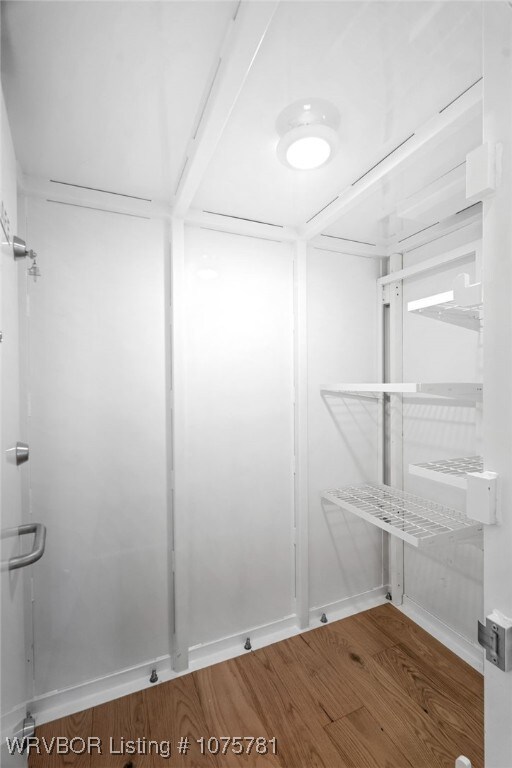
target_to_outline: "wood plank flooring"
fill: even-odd
[[[456,757],[463,753],[471,759],[474,768],[483,768],[483,677],[392,606],[387,604],[236,658],[37,728],[36,735],[49,741],[53,736],[100,737],[103,754],[94,749],[90,754],[30,754],[29,768],[159,768],[165,766],[189,768],[373,768],[453,768]],[[202,755],[197,738],[247,736],[277,738],[277,754],[259,754],[253,749],[250,754]],[[117,752],[122,752],[122,742],[141,740],[136,754],[109,754],[110,738]],[[147,748],[150,740],[171,742],[171,758]],[[186,755],[178,755],[175,746],[181,737],[188,737],[191,747]]]

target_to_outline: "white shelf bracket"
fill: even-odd
[[[470,276],[466,273],[461,273],[456,278],[454,282],[454,297],[455,301],[459,306],[466,307],[481,305],[483,301],[482,288],[481,282],[473,283],[475,284],[470,283]]]
[[[495,525],[498,521],[498,474],[494,472],[486,471],[482,472],[472,472],[467,474],[467,484],[466,513],[469,518],[488,525]]]

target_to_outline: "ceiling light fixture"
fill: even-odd
[[[295,102],[282,111],[277,120],[276,125],[280,138],[277,148],[277,154],[282,163],[291,168],[301,170],[309,170],[318,168],[328,162],[333,156],[338,145],[338,135],[337,131],[340,119],[338,111],[331,103],[323,99],[308,98]]]

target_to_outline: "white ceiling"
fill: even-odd
[[[238,4],[237,0],[212,2],[2,2],[2,81],[18,160],[25,172],[34,175],[154,199],[171,200],[180,173],[186,148],[215,67],[228,24]]]
[[[401,2],[285,2],[280,5],[194,203],[194,207],[287,225],[304,223],[339,193],[481,76],[481,4],[473,2]],[[336,104],[341,115],[340,145],[336,159],[317,171],[297,171],[285,168],[277,159],[275,120],[282,109],[296,100],[313,96],[325,98]]]
[[[299,226],[481,76],[481,2],[332,2],[281,2],[193,202],[194,208],[285,225]],[[237,0],[214,2],[45,2],[2,2],[2,79],[19,162],[28,174],[170,202],[183,165],[185,151],[209,86],[228,25],[238,5]],[[282,109],[297,99],[314,96],[327,98],[338,107],[341,117],[339,153],[331,163],[317,171],[299,172],[286,168],[277,160],[275,120]],[[389,200],[379,200],[357,219],[341,224],[330,233],[365,240],[389,236],[389,222],[383,222]],[[424,165],[435,175],[447,171],[451,156],[434,166],[430,157]],[[373,228],[368,228],[368,213],[384,212]],[[395,189],[410,194],[415,190],[402,179]],[[475,133],[464,139],[470,146]]]
[[[465,197],[465,175],[463,167],[467,154],[482,142],[482,114],[480,109],[474,118],[466,123],[462,128],[446,135],[442,141],[435,143],[434,149],[429,147],[418,152],[392,172],[387,174],[384,180],[374,186],[370,193],[359,198],[356,206],[350,209],[333,225],[325,230],[324,235],[349,240],[364,241],[376,246],[383,244],[389,246],[390,242],[400,243],[424,228],[430,226],[470,205]],[[446,179],[457,167],[461,172],[456,176],[459,181],[452,193],[443,197],[444,205],[433,206],[425,212],[413,217],[401,215],[401,208],[406,209],[418,194],[423,198],[429,185],[442,177]]]

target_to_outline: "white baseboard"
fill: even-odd
[[[250,629],[245,632],[202,645],[192,647],[189,652],[190,671],[242,655],[247,652],[243,647],[246,638],[250,637],[252,649],[256,650],[320,626],[320,616],[325,613],[329,621],[335,621],[360,612],[384,603],[388,587],[378,587],[370,591],[322,606],[310,609],[310,625],[306,628],[302,628],[298,625],[297,616],[293,615],[272,623]]]
[[[5,744],[5,738],[13,736],[15,732],[19,730],[26,715],[27,707],[25,703],[23,703],[12,710],[2,715],[0,721],[0,738],[1,744]],[[0,766],[4,766],[2,762],[0,762]]]
[[[398,607],[405,615],[421,627],[476,670],[483,674],[483,667],[484,653],[483,649],[458,633],[413,600],[404,595],[403,605]]]
[[[310,626],[305,629],[300,629],[295,614],[265,625],[250,628],[241,633],[192,647],[189,654],[190,667],[179,674],[172,670],[170,656],[161,657],[157,662],[152,661],[70,688],[49,693],[35,699],[27,705],[39,725],[150,687],[149,679],[151,668],[156,668],[160,683],[199,669],[242,655],[247,652],[243,647],[246,638],[250,636],[252,648],[256,650],[320,626],[320,616],[325,613],[329,622],[339,620],[384,603],[388,587],[380,587],[365,593],[310,609]],[[409,598],[405,597],[400,610],[478,671],[483,671],[483,653],[481,649],[457,633]],[[2,732],[7,731],[9,736],[13,728],[6,722],[2,722]],[[22,707],[16,714],[16,722],[23,718],[26,708]]]
[[[45,723],[138,691],[150,687],[149,678],[152,667],[157,669],[159,682],[163,682],[191,672],[247,653],[243,646],[247,637],[251,637],[251,645],[254,650],[288,638],[322,625],[319,620],[321,615],[325,612],[329,621],[334,621],[374,607],[385,602],[386,587],[380,587],[365,593],[310,610],[310,628],[300,629],[296,616],[292,615],[268,624],[251,628],[243,632],[190,648],[189,656],[189,668],[179,674],[172,670],[170,656],[165,656],[155,661],[149,661],[137,666],[60,691],[54,691],[34,699],[28,706],[38,725]]]
[[[328,621],[334,621],[342,619],[360,612],[365,611],[387,602],[385,596],[389,590],[389,586],[382,586],[360,594],[322,606],[310,609],[310,624],[319,625],[321,615],[325,612]]]
[[[298,627],[296,615],[291,615],[280,620],[264,625],[253,627],[236,634],[207,643],[190,647],[189,653],[189,672],[242,655],[247,652],[244,648],[245,641],[249,636],[253,650],[263,647],[295,635],[303,631]]]
[[[178,675],[171,670],[170,656],[164,656],[155,661],[149,661],[133,667],[65,689],[53,691],[33,699],[27,706],[31,713],[35,717],[37,726],[51,721],[138,691],[151,686],[149,679],[152,669],[157,668],[159,681],[163,682]]]

